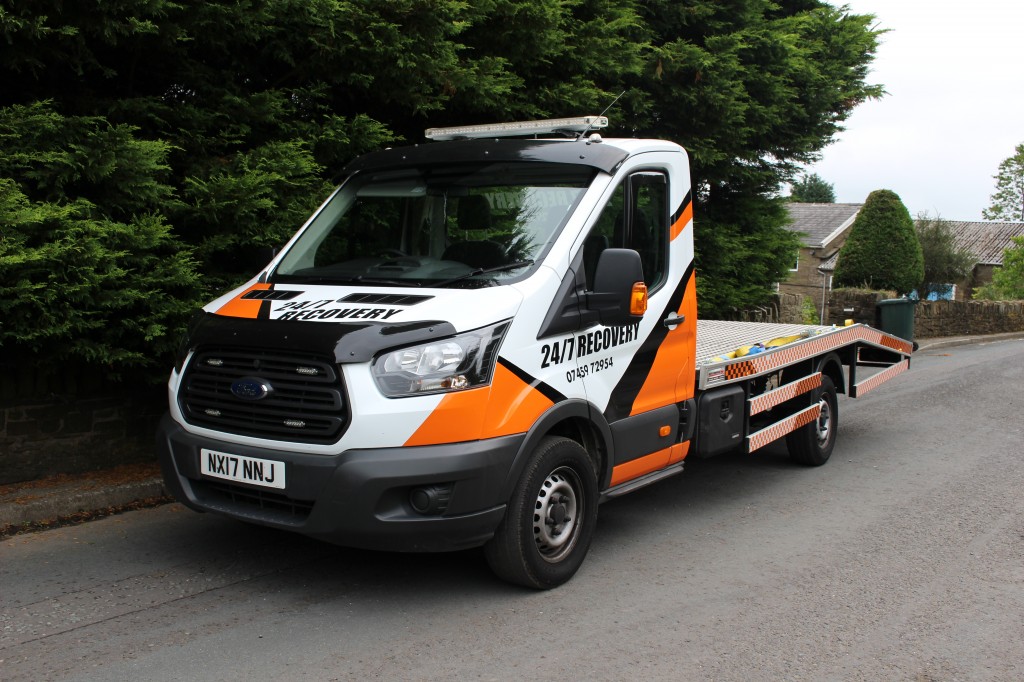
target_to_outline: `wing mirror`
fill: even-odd
[[[607,326],[620,326],[633,323],[640,319],[646,311],[647,303],[647,291],[643,275],[643,268],[640,256],[636,250],[628,249],[607,248],[601,252],[595,272],[593,289],[586,294],[587,309],[597,314],[601,324]]]

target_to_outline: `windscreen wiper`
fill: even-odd
[[[486,268],[478,268],[473,270],[468,273],[431,285],[431,287],[444,287],[457,282],[465,280],[478,275],[507,271],[529,266],[533,264],[535,260],[527,260]]]
[[[419,282],[414,280],[401,280],[381,278],[366,277],[362,275],[347,276],[317,275],[285,275],[284,277],[291,278],[295,278],[302,281],[296,283],[323,283],[346,284],[387,285],[405,287],[419,287],[423,285]]]

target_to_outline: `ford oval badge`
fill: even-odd
[[[272,388],[268,382],[262,379],[251,377],[245,377],[232,382],[230,389],[232,394],[239,399],[248,400],[259,400],[268,396],[271,392]]]

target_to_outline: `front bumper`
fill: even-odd
[[[492,536],[505,511],[509,475],[524,438],[523,434],[472,442],[432,446],[350,450],[329,457],[247,446],[196,436],[183,429],[167,414],[158,428],[157,449],[166,485],[177,499],[194,510],[213,512],[249,522],[292,531],[337,544],[366,549],[401,551],[450,551],[481,545]],[[200,452],[202,448],[285,463],[287,488],[282,491],[206,477],[200,474]],[[413,510],[408,493],[418,486],[451,485],[451,497],[446,511],[439,515],[422,515]]]

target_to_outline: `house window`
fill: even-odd
[[[799,270],[799,252],[797,252],[792,267],[790,268],[790,272],[795,272]]]

